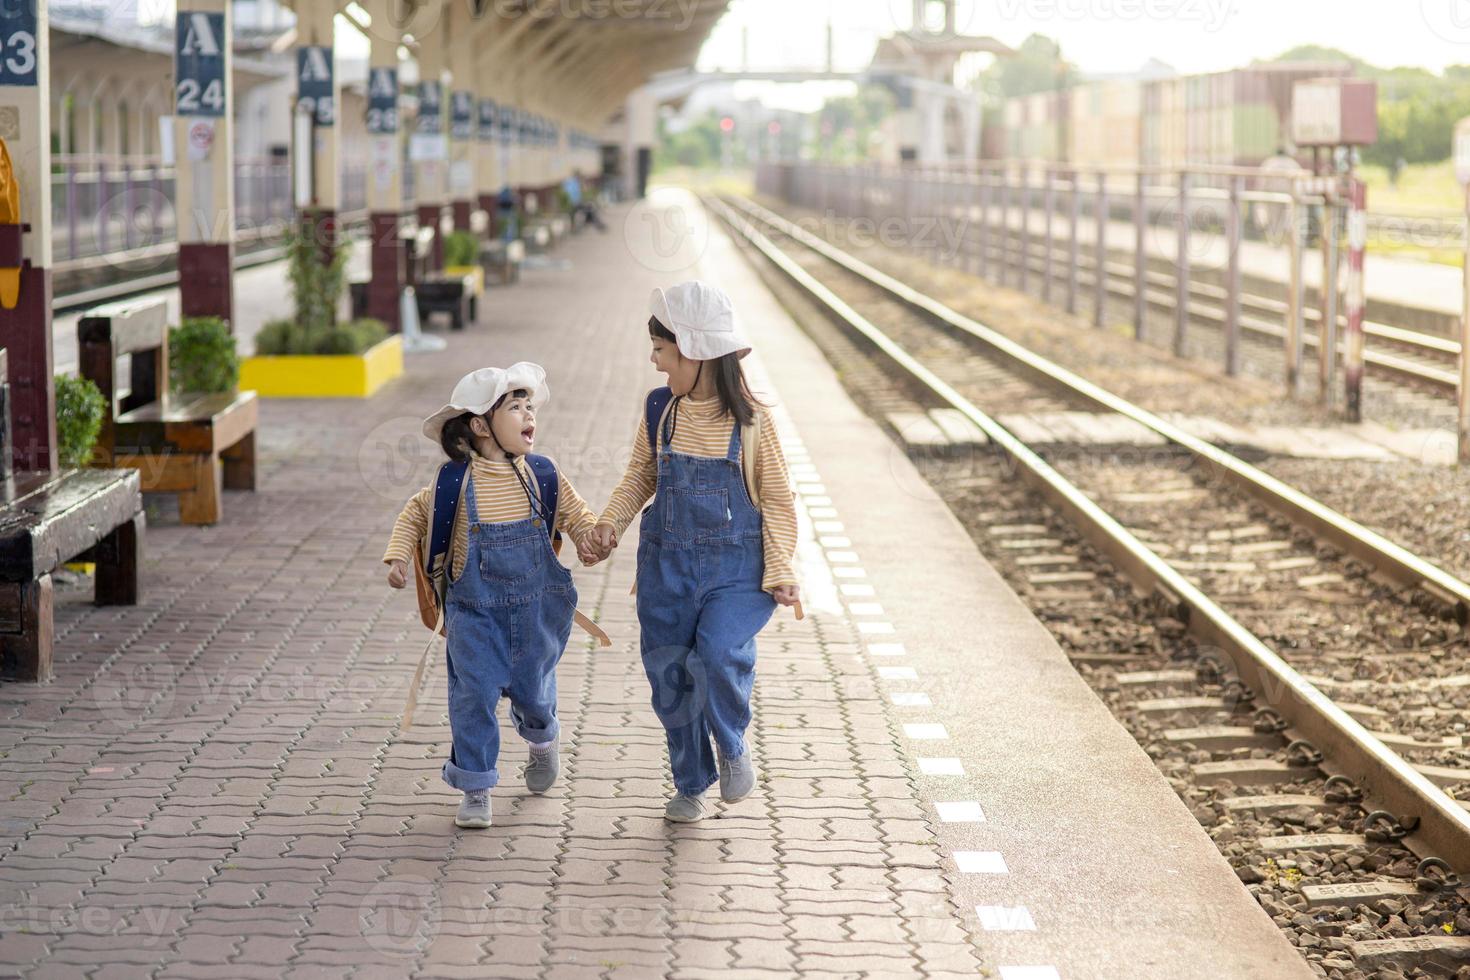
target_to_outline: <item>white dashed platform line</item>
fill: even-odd
[[[978,802],[970,801],[952,801],[934,803],[940,821],[946,823],[977,822],[984,822],[985,818],[982,810]]]
[[[941,758],[918,758],[920,772],[929,776],[953,776],[958,777],[964,775],[963,765],[958,758],[945,757]]]
[[[984,905],[974,907],[982,928],[987,931],[1035,931],[1037,927],[1028,909],[1023,906],[991,906]]]
[[[835,584],[845,603],[832,606],[833,611],[844,612],[862,636],[895,635],[895,624],[884,620],[858,619],[854,617],[882,617],[885,611],[872,584],[850,580],[867,578],[851,539],[843,534],[845,527],[814,464],[783,410],[776,409],[790,471],[809,530],[804,536],[812,550],[804,561],[815,561],[826,577],[826,589]],[[983,931],[1037,931],[1037,925],[1025,906],[977,905],[974,912]],[[1003,855],[995,851],[955,851],[952,855],[960,874],[1010,874]],[[936,812],[941,823],[977,823],[986,821],[979,803],[975,801],[935,802]],[[917,760],[919,771],[929,777],[964,777],[963,761],[953,757],[924,757]],[[999,966],[1000,980],[1062,980],[1054,967],[1038,966]],[[949,736],[944,725],[931,722],[903,723],[904,736],[915,741],[946,740]],[[932,708],[933,702],[926,692],[890,692],[891,704],[901,708]],[[869,657],[901,657],[907,655],[903,642],[866,642]],[[917,681],[917,670],[905,666],[876,666],[876,673],[884,681]]]
[[[1001,853],[992,851],[957,851],[952,854],[960,874],[1009,874],[1009,869]]]

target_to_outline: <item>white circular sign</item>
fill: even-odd
[[[191,123],[188,132],[188,141],[191,148],[202,153],[207,153],[213,145],[215,134],[215,128],[213,122],[209,120],[199,120]]]

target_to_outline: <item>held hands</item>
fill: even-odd
[[[389,586],[395,589],[401,589],[405,587],[407,580],[407,567],[405,562],[401,560],[395,560],[389,563],[389,568],[387,579]]]
[[[595,526],[593,530],[586,535],[583,544],[579,544],[579,556],[582,555],[584,545],[593,557],[590,562],[583,556],[584,564],[594,564],[609,557],[618,544],[618,533],[612,525],[607,523],[602,523]]]

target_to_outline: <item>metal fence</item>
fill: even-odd
[[[1315,373],[1319,399],[1332,404],[1341,373],[1346,413],[1353,419],[1360,413],[1363,364],[1363,206],[1360,183],[1351,178],[1314,178],[1308,173],[1217,167],[1177,170],[1113,168],[1086,171],[1050,164],[1007,162],[955,168],[764,164],[757,170],[757,189],[833,220],[832,234],[868,237],[1060,304],[1071,314],[1086,309],[1096,327],[1130,321],[1135,337],[1168,347],[1181,356],[1217,358],[1228,374],[1241,372],[1243,342],[1269,343],[1282,352],[1287,386],[1298,395]],[[1315,364],[1306,361],[1308,349],[1315,348]]]
[[[174,205],[175,168],[153,158],[59,155],[53,157],[52,194],[52,220],[55,266],[61,271],[93,265],[98,261],[121,262],[171,249],[177,239],[177,220]],[[275,237],[294,213],[289,162],[278,160],[236,160],[235,165],[235,232],[241,242]],[[350,218],[366,211],[366,167],[359,163],[343,167],[340,213]]]

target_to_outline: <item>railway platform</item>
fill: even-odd
[[[369,401],[267,400],[260,411],[258,492],[231,495],[225,521],[203,529],[152,513],[137,607],[93,608],[81,588],[57,588],[55,680],[0,688],[6,802],[0,863],[0,967],[23,976],[438,977],[987,976],[1010,980],[1108,977],[1287,978],[1312,976],[1139,745],[1112,716],[890,438],[849,399],[831,368],[713,222],[681,265],[651,246],[645,209],[610,212],[614,234],[576,236],[550,265],[487,297],[479,324],[450,336],[446,351],[411,356],[406,374]],[[696,825],[673,827],[659,818],[669,779],[637,651],[631,539],[603,566],[573,569],[584,605],[614,638],[609,650],[575,639],[560,666],[564,778],[546,797],[529,796],[513,777],[492,795],[495,826],[479,831],[453,828],[454,795],[437,776],[448,742],[442,647],[431,648],[420,684],[414,684],[426,637],[409,594],[388,590],[379,558],[395,513],[437,463],[417,427],[468,366],[531,359],[546,364],[557,396],[542,417],[545,447],[595,507],[618,481],[641,394],[655,384],[642,327],[649,288],[695,276],[718,282],[734,296],[756,346],[751,373],[776,412],[798,495],[807,619],[780,612],[762,636],[752,736],[761,779],[754,797]],[[281,271],[271,265],[246,274],[264,297]]]

